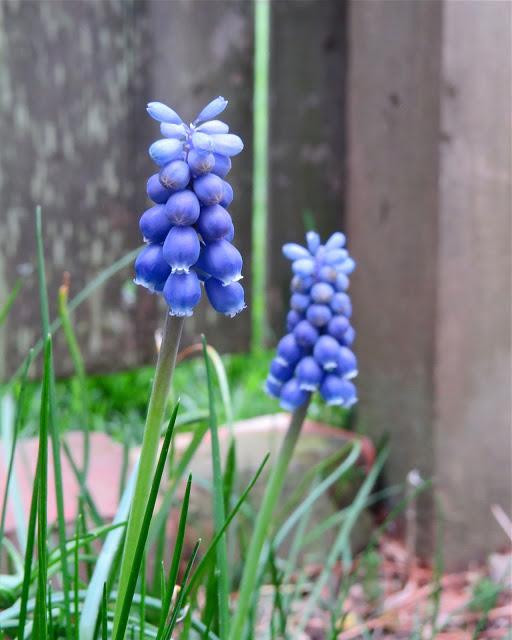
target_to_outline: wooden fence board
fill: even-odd
[[[285,313],[289,295],[289,264],[281,255],[281,244],[292,241],[303,243],[308,218],[314,220],[315,227],[323,236],[341,228],[342,222],[344,171],[344,91],[346,59],[345,42],[346,16],[346,3],[338,0],[280,0],[272,3],[271,29],[270,100],[270,168],[268,288],[270,323],[274,330],[269,342],[273,345],[276,335],[282,334]]]
[[[233,208],[238,242],[248,264],[250,256],[251,95],[252,89],[252,4],[243,0],[211,2],[207,0],[162,2],[158,0],[63,1],[3,0],[0,5],[0,230],[0,301],[5,299],[20,271],[32,271],[0,337],[0,378],[13,371],[40,334],[35,267],[34,211],[36,204],[43,205],[48,278],[52,317],[56,314],[57,291],[65,269],[71,273],[73,295],[104,268],[139,244],[138,218],[147,205],[144,183],[153,170],[145,149],[158,135],[158,126],[145,115],[145,102],[156,99],[169,102],[191,119],[208,100],[220,93],[231,99],[228,115],[232,128],[243,136],[247,150],[235,161],[232,173],[236,197]],[[124,286],[132,277],[132,269],[127,269],[87,301],[76,313],[76,326],[89,371],[114,370],[153,360],[155,327],[162,322],[163,309],[156,309],[156,298],[139,289],[135,298]],[[187,340],[195,339],[202,330],[221,349],[240,349],[248,344],[249,318],[248,313],[231,322],[203,307],[188,327]],[[59,374],[70,372],[70,362],[61,340],[57,339],[57,365]]]

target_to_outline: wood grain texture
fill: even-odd
[[[40,334],[35,267],[34,211],[36,204],[42,204],[52,318],[56,313],[57,291],[65,271],[70,271],[72,296],[104,268],[141,243],[137,219],[148,205],[144,185],[154,169],[147,155],[147,146],[159,136],[158,125],[145,115],[146,102],[157,99],[171,103],[190,120],[206,102],[220,93],[230,99],[228,118],[233,130],[243,136],[247,151],[235,160],[231,178],[237,196],[232,208],[237,232],[236,244],[250,261],[251,101],[252,27],[250,2],[106,0],[102,2],[53,0],[3,0],[0,6],[0,134],[2,141],[0,160],[0,300],[4,299],[20,273],[28,274],[23,292],[13,308],[6,328],[0,336],[0,378],[13,371]],[[129,288],[133,270],[127,269],[89,299],[75,314],[77,332],[89,371],[114,370],[154,361],[154,329],[163,322],[164,306],[144,290]],[[187,340],[196,339],[203,330],[219,348],[235,350],[248,345],[249,322],[243,315],[232,321],[215,313],[205,305],[188,325]],[[61,339],[56,340],[58,374],[70,373],[71,364]],[[250,295],[249,278],[244,282]]]
[[[345,78],[346,57],[345,44],[346,18],[346,3],[338,0],[280,0],[272,3],[271,22],[270,109],[269,225],[268,294],[270,324],[275,331],[268,342],[275,345],[275,338],[282,334],[286,309],[289,298],[289,263],[281,254],[282,243],[295,241],[303,244],[309,220],[314,220],[314,226],[324,237],[342,226],[345,153],[344,144]]]
[[[359,359],[360,427],[377,438],[389,434],[392,452],[385,472],[390,483],[403,483],[409,470],[418,469],[423,478],[433,478],[434,488],[418,504],[418,551],[427,558],[436,548],[434,498],[437,494],[443,509],[445,541],[443,548],[447,569],[457,569],[507,541],[489,511],[493,501],[508,509],[511,503],[510,412],[510,207],[511,201],[510,130],[510,3],[415,2],[355,0],[350,4],[348,107],[348,227],[351,250],[359,265],[353,280],[354,323],[359,335],[355,346]]]

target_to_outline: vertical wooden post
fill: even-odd
[[[444,550],[448,567],[457,567],[506,541],[490,513],[492,502],[511,508],[510,394],[510,205],[511,201],[510,110],[511,47],[508,29],[512,12],[509,3],[411,2],[354,0],[350,3],[348,101],[348,227],[351,251],[359,263],[353,286],[357,348],[360,359],[361,427],[374,434],[391,433],[392,452],[387,471],[390,482],[403,482],[409,469],[418,468],[423,477],[433,477],[446,517]],[[419,551],[430,554],[434,543],[431,496],[419,502]]]

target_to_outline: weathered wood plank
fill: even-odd
[[[141,47],[141,32],[137,25],[143,5],[138,3],[67,1],[6,1],[0,5],[0,135],[2,140],[0,202],[2,232],[0,236],[0,299],[14,282],[21,266],[35,267],[34,213],[36,203],[43,207],[49,290],[52,316],[56,314],[57,291],[65,269],[72,275],[72,293],[77,291],[99,271],[138,243],[136,215],[143,206],[144,192],[136,187],[138,177],[144,173],[145,122],[134,128],[134,114],[143,105],[146,91],[145,63],[131,53]],[[77,331],[92,369],[133,365],[147,345],[143,345],[136,329],[137,310],[122,294],[122,283],[132,276],[128,270],[91,298],[77,313]],[[40,334],[36,274],[26,278],[26,285],[9,318],[0,361],[8,371],[13,369]],[[69,359],[59,356],[57,360],[60,373],[69,370]],[[56,342],[60,355],[64,352],[61,341]]]
[[[52,0],[4,0],[0,5],[0,135],[3,143],[0,158],[0,300],[4,299],[20,268],[35,266],[34,205],[42,204],[45,223],[45,241],[52,314],[55,318],[57,292],[64,270],[71,272],[73,295],[96,274],[139,243],[138,218],[146,207],[145,182],[153,170],[145,149],[158,135],[158,127],[145,114],[145,102],[157,98],[171,103],[191,119],[210,97],[221,93],[230,99],[229,122],[245,139],[246,151],[236,163],[232,173],[236,197],[233,207],[238,243],[248,262],[250,245],[251,97],[252,24],[250,3],[242,2],[108,0],[103,2]],[[112,370],[153,360],[154,330],[162,321],[163,309],[156,309],[156,298],[138,289],[135,302],[122,286],[133,278],[131,269],[127,269],[76,311],[77,332],[90,370]],[[39,334],[36,278],[32,273],[0,339],[0,379],[15,368]],[[189,325],[188,340],[203,331],[222,349],[238,349],[248,344],[249,321],[244,315],[231,322],[206,309],[206,304]],[[57,367],[60,374],[70,371],[70,363],[61,340],[57,340]]]
[[[390,483],[403,482],[409,469],[418,469],[424,478],[433,478],[444,508],[446,540],[443,549],[447,567],[454,569],[507,541],[489,510],[493,501],[508,509],[511,501],[510,416],[510,306],[504,302],[510,296],[510,109],[511,47],[508,29],[511,8],[509,3],[416,2],[353,0],[350,9],[348,108],[348,228],[352,252],[359,264],[353,280],[354,321],[358,334],[356,349],[360,363],[360,426],[377,437],[389,433],[392,446],[387,472]],[[418,547],[427,556],[435,546],[433,503],[434,492],[429,492],[419,507]]]
[[[318,231],[323,235],[339,230],[342,224],[342,207],[344,176],[344,110],[346,3],[338,0],[280,0],[272,3],[271,26],[270,102],[270,166],[268,288],[270,323],[275,333],[270,342],[283,332],[284,317],[289,296],[289,268],[281,253],[281,244],[292,241],[304,243],[304,235],[311,220]]]

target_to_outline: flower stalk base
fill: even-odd
[[[258,569],[261,555],[267,536],[277,502],[280,497],[290,461],[294,452],[306,415],[309,404],[309,400],[293,412],[288,429],[276,462],[271,471],[261,506],[258,512],[253,535],[251,539],[247,555],[240,589],[236,612],[231,629],[230,640],[239,640],[244,637],[244,630],[248,617],[249,609],[257,587]]]
[[[152,388],[145,425],[136,484],[127,527],[120,572],[119,587],[114,619],[114,638],[121,611],[131,569],[135,550],[140,533],[145,510],[153,478],[157,458],[162,426],[163,422],[182,332],[183,328],[184,318],[167,315]]]

